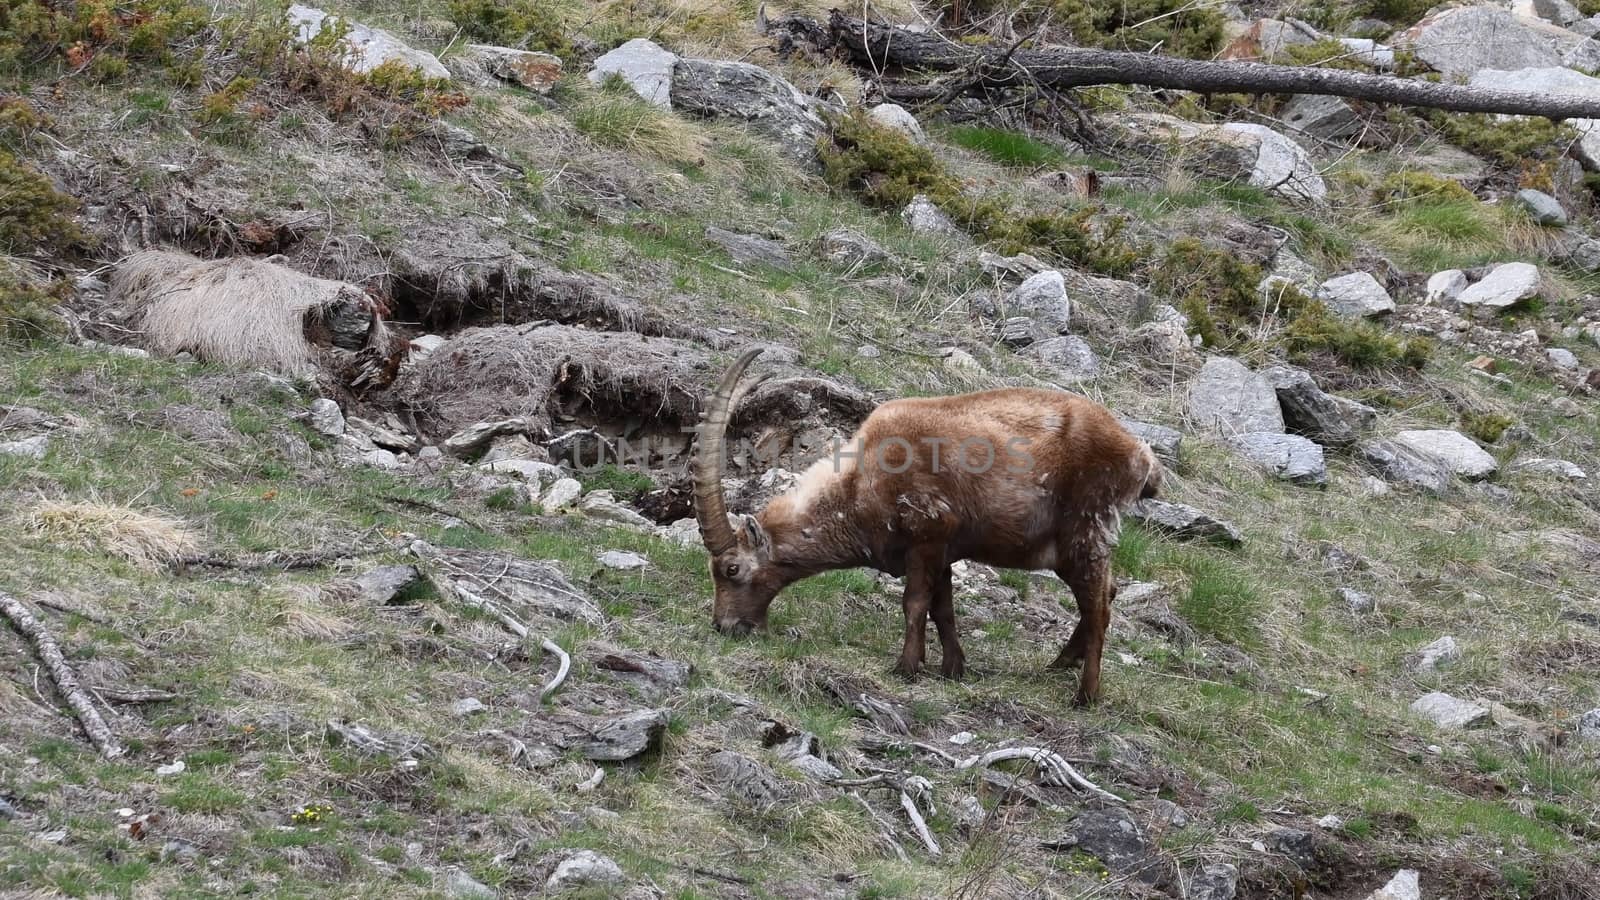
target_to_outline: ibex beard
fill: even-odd
[[[760,350],[748,350],[728,369],[706,404],[695,462],[694,502],[701,536],[709,553],[714,588],[712,623],[722,634],[743,635],[766,628],[769,607],[782,588],[823,571],[866,567],[904,578],[905,641],[895,670],[909,678],[925,661],[927,619],[938,628],[943,676],[962,679],[966,663],[956,630],[951,565],[962,560],[1021,570],[1051,569],[1070,587],[1081,613],[1079,622],[1050,668],[1083,668],[1074,702],[1083,706],[1099,700],[1101,659],[1115,590],[1110,557],[1125,508],[1159,492],[1165,471],[1148,445],[1129,433],[1108,409],[1080,395],[1048,389],[1007,388],[943,397],[897,399],[878,406],[859,426],[847,449],[814,462],[788,493],[773,499],[755,516],[728,514],[722,484],[726,431],[734,410],[762,379],[740,380]]]

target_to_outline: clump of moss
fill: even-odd
[[[71,217],[77,206],[76,201],[56,190],[50,179],[5,150],[0,149],[0,197],[6,198],[5,204],[0,206],[0,255],[21,255],[41,249],[58,249],[76,242],[83,236]]]
[[[1469,435],[1486,444],[1496,443],[1515,422],[1514,418],[1498,413],[1478,413],[1468,412],[1462,414],[1460,418],[1462,429]]]
[[[1281,62],[1290,65],[1361,71],[1369,71],[1371,67],[1366,65],[1338,40],[1333,38],[1326,38],[1309,44],[1293,45],[1283,48]]]
[[[947,20],[956,27],[1000,12],[1013,17],[1014,26],[1047,23],[1070,34],[1075,43],[1086,46],[1143,51],[1159,51],[1168,55],[1199,59],[1211,58],[1223,46],[1225,19],[1217,9],[1180,0],[1026,0],[1021,4],[1008,0],[963,0],[963,3],[944,3]],[[964,39],[965,43],[989,43],[983,35]]]
[[[1283,345],[1293,359],[1300,360],[1319,354],[1330,354],[1350,367],[1358,369],[1379,369],[1400,366],[1420,370],[1431,358],[1435,349],[1432,340],[1420,337],[1400,338],[1369,322],[1343,318],[1331,312],[1321,303],[1313,301],[1297,314],[1282,336]]]
[[[859,110],[833,120],[831,136],[818,145],[825,179],[833,188],[853,193],[869,205],[881,208],[901,208],[921,193],[959,224],[982,239],[993,242],[1002,253],[1039,251],[1106,275],[1125,274],[1138,262],[1139,252],[1121,241],[1122,221],[1113,219],[1097,234],[1093,222],[1094,208],[1040,211],[1020,207],[1000,197],[968,195],[929,148],[912,141],[899,132],[879,124]]]
[[[564,18],[561,9],[554,4],[540,0],[452,0],[449,6],[449,17],[466,35],[481,41],[516,48],[568,55],[573,50],[566,34]]]
[[[15,260],[0,256],[0,342],[31,343],[45,339],[60,332],[62,323],[50,311],[65,298],[70,286],[64,279],[51,281],[33,272]]]
[[[1374,191],[1374,200],[1380,204],[1401,205],[1431,205],[1457,202],[1476,203],[1478,199],[1459,182],[1427,172],[1406,170],[1387,175]]]
[[[1468,151],[1514,169],[1529,160],[1551,159],[1559,156],[1577,139],[1577,133],[1571,125],[1540,118],[1525,118],[1503,122],[1488,114],[1464,114],[1435,110],[1427,112],[1426,119],[1452,143]]]
[[[49,127],[50,122],[47,116],[38,110],[32,103],[21,97],[0,97],[0,138],[25,139],[37,131]]]

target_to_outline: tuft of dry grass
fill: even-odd
[[[123,559],[142,569],[153,570],[176,559],[198,552],[200,541],[181,521],[121,505],[92,501],[71,502],[47,500],[36,504],[28,516],[28,524],[37,531],[65,544],[87,550],[97,550]]]

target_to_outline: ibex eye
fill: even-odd
[[[727,566],[726,570],[726,575],[730,577],[738,576],[740,569],[739,564],[735,563]]]

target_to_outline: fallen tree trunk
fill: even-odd
[[[964,73],[954,84],[931,89],[926,85],[894,85],[902,99],[949,98],[976,88],[1017,88],[1032,85],[1060,89],[1109,84],[1133,84],[1205,93],[1295,94],[1330,95],[1375,102],[1465,112],[1529,115],[1551,119],[1600,118],[1600,96],[1503,91],[1343,70],[1236,61],[1200,61],[1129,52],[1067,47],[1024,49],[1018,47],[978,47],[954,42],[937,33],[917,31],[848,17],[835,8],[826,25],[798,16],[769,21],[767,31],[778,38],[780,52],[803,46],[822,52],[841,52],[858,67],[879,74],[912,71]]]
[[[54,638],[22,602],[6,593],[0,592],[0,612],[32,645],[53,684],[72,709],[87,736],[104,758],[113,759],[124,755],[125,751],[79,684]]]

